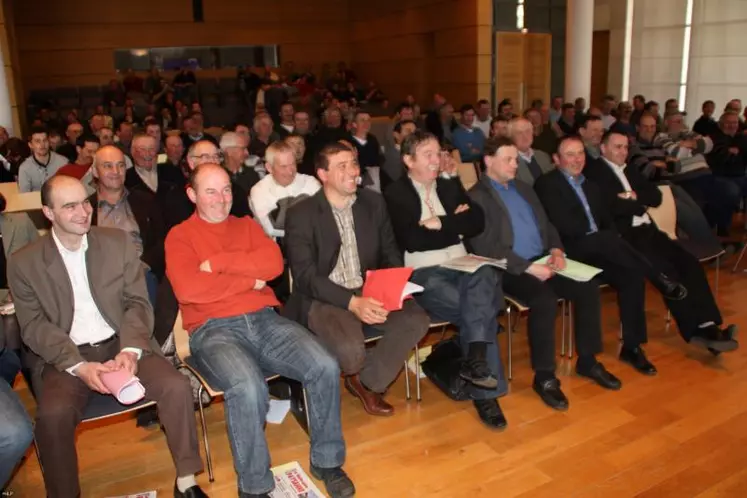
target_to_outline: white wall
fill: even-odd
[[[747,42],[744,37],[747,32],[747,0],[694,0],[692,31],[686,106],[691,122],[699,116],[702,102],[706,100],[713,100],[716,104],[716,115],[720,114],[726,103],[733,98],[747,99]]]

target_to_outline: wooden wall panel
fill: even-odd
[[[115,76],[113,49],[179,46],[276,44],[280,46],[281,62],[293,60],[299,68],[309,65],[318,71],[324,62],[335,65],[339,61],[350,61],[349,0],[285,0],[281,2],[269,2],[262,0],[209,0],[204,2],[204,23],[193,23],[191,0],[129,0],[126,4],[96,0],[9,0],[14,5],[16,34],[24,85],[27,89],[49,87],[100,84]]]
[[[4,85],[8,92],[9,115],[3,115],[0,126],[4,126],[10,135],[19,135],[23,133],[22,124],[25,119],[25,111],[19,100],[22,88],[19,82],[18,59],[17,48],[14,38],[14,14],[12,6],[8,0],[3,0],[0,4],[0,48],[2,56],[4,79],[0,84]]]

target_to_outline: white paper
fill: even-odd
[[[290,410],[291,406],[290,400],[284,400],[270,399],[270,404],[266,419],[267,422],[273,424],[281,424],[286,416]]]
[[[488,265],[496,267],[505,270],[507,264],[506,259],[494,259],[471,254],[467,254],[467,255],[453,259],[441,264],[440,266],[446,268],[460,271],[468,273],[473,273],[483,266]]]
[[[416,293],[424,292],[424,287],[417,284],[411,282],[407,282],[403,289],[402,294],[402,299],[406,298],[406,297]]]
[[[325,496],[314,484],[297,461],[271,468],[274,475],[275,483],[275,489],[269,494],[273,498],[324,498]]]
[[[154,489],[154,491],[148,491],[135,494],[126,495],[115,497],[108,497],[111,498],[157,498],[157,493]]]

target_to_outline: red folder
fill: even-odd
[[[404,289],[414,269],[407,267],[401,267],[367,271],[362,293],[363,297],[369,297],[377,300],[383,303],[383,307],[390,312],[402,309],[403,301],[412,297],[411,295],[402,296]]]

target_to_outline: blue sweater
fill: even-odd
[[[468,130],[464,126],[460,126],[453,131],[452,138],[452,143],[459,151],[462,162],[472,162],[479,160],[484,146],[485,136],[479,129],[472,128]],[[479,151],[475,153],[472,149]]]

